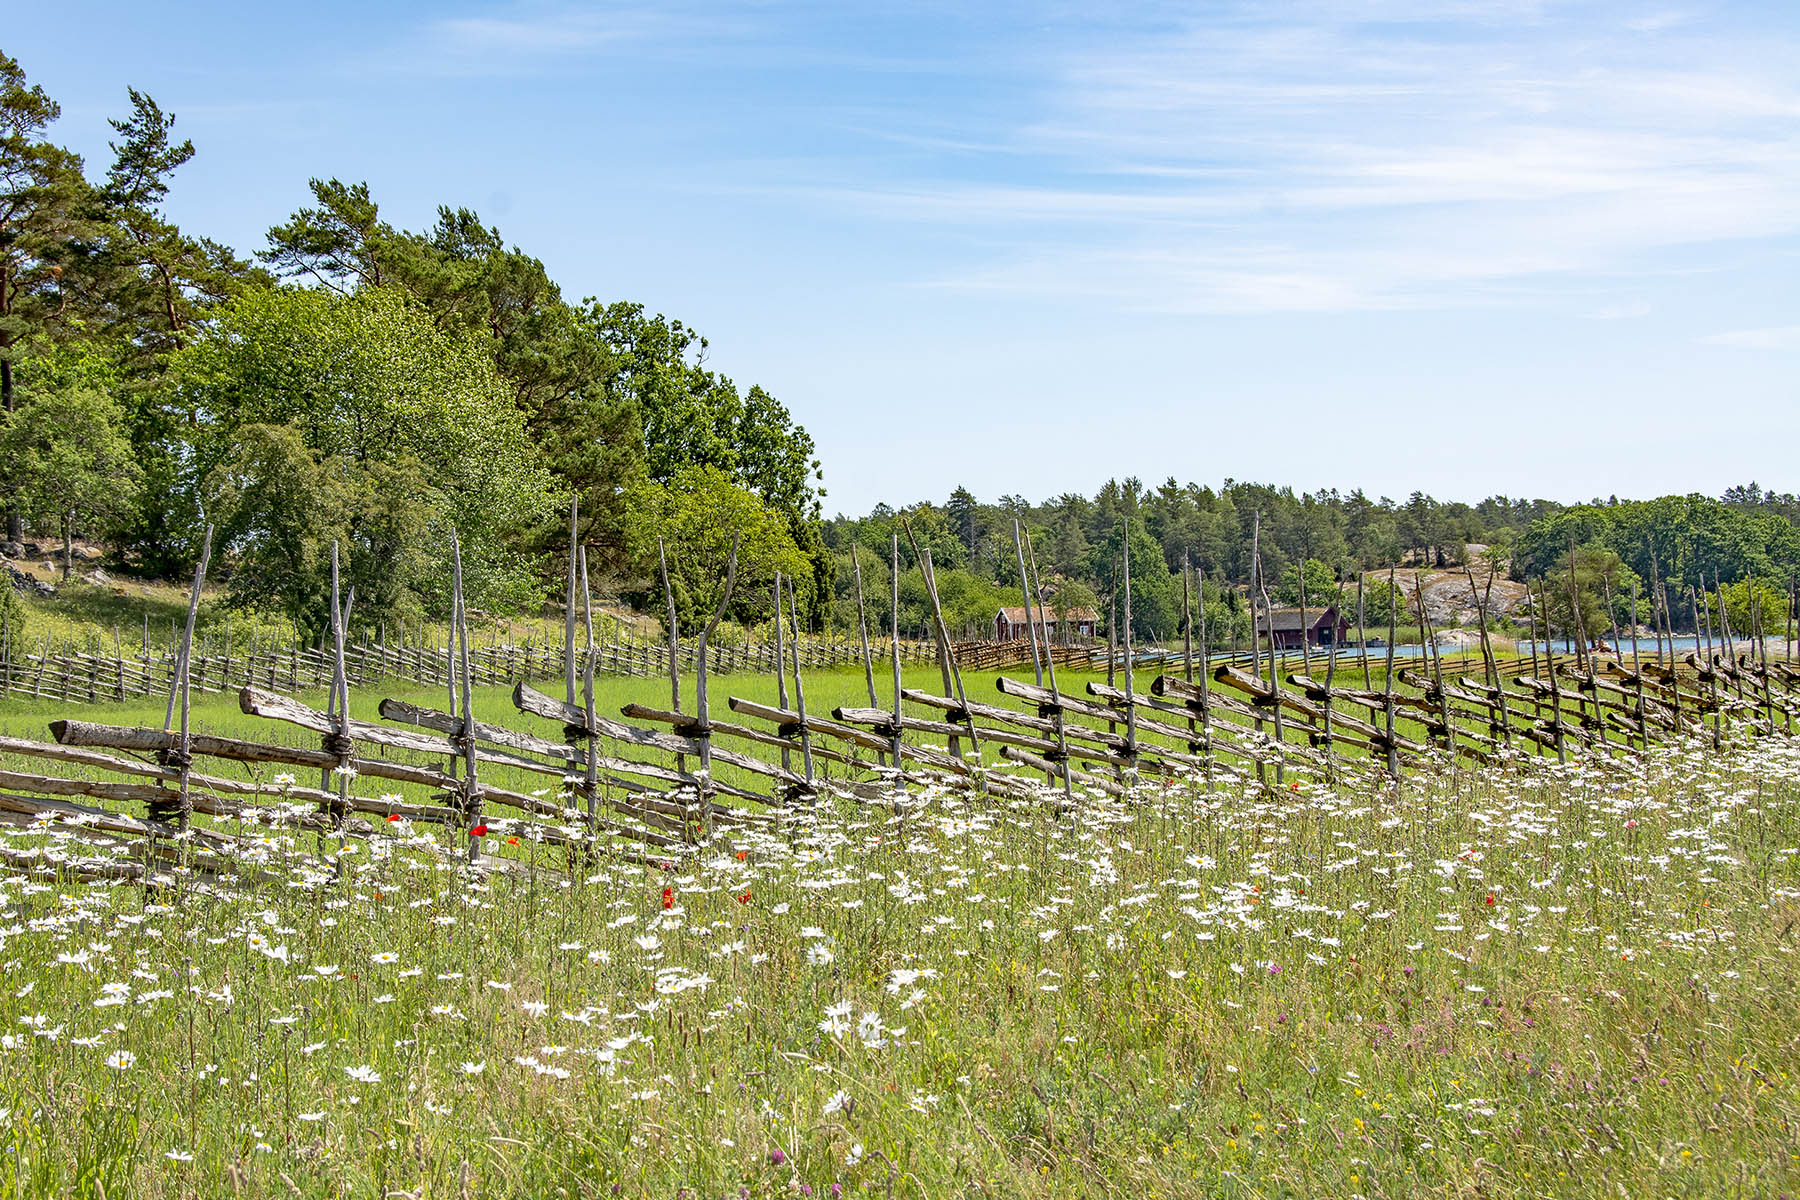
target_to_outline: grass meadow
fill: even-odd
[[[897,804],[828,799],[765,829],[728,832],[666,868],[600,852],[582,870],[473,874],[439,834],[401,822],[340,848],[341,882],[285,861],[316,842],[303,834],[258,864],[276,877],[229,898],[23,876],[0,877],[0,1195],[442,1197],[1438,1196],[1777,1197],[1800,1190],[1800,971],[1800,750],[1774,739],[1603,760],[1409,772],[1399,787],[1351,768],[1332,782],[1290,769],[1291,788],[1261,791],[1223,777],[1148,781],[1128,802],[1086,794],[1074,809],[919,790]],[[161,705],[75,711],[12,704],[0,713],[5,734],[40,737],[50,715],[160,725]],[[317,745],[215,698],[196,708],[195,728]],[[809,708],[867,701],[860,672],[807,677]],[[666,683],[604,680],[600,706],[666,700]],[[61,827],[0,834],[50,853],[83,833]],[[478,696],[476,715],[528,728],[497,688]],[[731,677],[716,692],[770,699],[773,680]]]

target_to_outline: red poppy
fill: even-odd
[[[674,908],[674,894],[671,887],[664,887],[662,895],[662,905],[665,910]]]
[[[738,850],[735,855],[736,859],[741,862],[747,860],[747,850]]]
[[[751,899],[751,892],[747,891],[746,892],[737,896],[737,901],[741,904],[748,904]]]
[[[473,826],[469,832],[472,837],[485,837],[489,832],[489,827],[484,823]]]
[[[516,836],[510,836],[506,839],[507,845],[519,845],[519,838]]]
[[[1485,898],[1485,904],[1488,906],[1494,906],[1496,902],[1494,893],[1489,892]]]
[[[1290,790],[1294,792],[1298,792],[1300,788],[1299,781],[1294,781],[1290,783]]]
[[[400,819],[399,814],[390,814],[385,818],[390,823],[399,821]]]

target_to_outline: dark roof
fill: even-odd
[[[1300,630],[1303,626],[1301,609],[1297,607],[1285,608],[1280,607],[1271,609],[1266,618],[1262,613],[1257,613],[1256,626],[1259,631],[1272,628],[1276,631],[1289,631]],[[1332,619],[1338,615],[1335,605],[1322,609],[1307,608],[1305,626],[1314,629],[1332,623]]]
[[[1027,611],[1024,606],[1002,607],[996,615],[1003,617],[1011,624],[1023,625],[1027,623]],[[1097,621],[1097,613],[1087,608],[1075,608],[1068,611],[1066,615],[1070,622]],[[1059,619],[1055,607],[1046,605],[1041,619],[1034,614],[1031,623],[1040,625],[1045,620],[1054,625]]]

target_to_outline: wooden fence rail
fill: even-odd
[[[634,703],[610,717],[514,682],[513,698],[525,727],[496,726],[392,698],[346,721],[256,681],[236,686],[243,712],[320,738],[318,749],[261,740],[115,726],[69,719],[50,722],[51,741],[0,738],[0,825],[33,830],[78,826],[92,853],[41,855],[13,840],[0,851],[0,868],[208,886],[240,885],[271,864],[263,829],[273,827],[363,838],[393,827],[438,827],[448,848],[475,841],[479,866],[514,870],[549,853],[575,864],[602,852],[661,863],[689,853],[714,833],[732,839],[751,829],[778,830],[795,809],[831,795],[884,806],[906,803],[923,788],[1050,805],[1121,802],[1184,777],[1236,788],[1271,787],[1266,767],[1325,781],[1340,772],[1442,770],[1459,761],[1499,770],[1519,757],[1587,755],[1626,759],[1670,738],[1789,737],[1800,705],[1800,668],[1717,655],[1641,665],[1584,656],[1509,662],[1478,677],[1445,658],[1328,686],[1297,660],[1281,676],[1228,661],[1153,676],[1144,692],[1090,681],[1078,696],[1001,674],[986,699],[903,688],[903,709],[845,706],[823,715],[730,696],[731,720],[711,720]],[[505,649],[482,660],[483,677],[561,673],[561,662]],[[323,885],[331,877],[328,854],[281,851]],[[777,762],[805,734],[813,750],[809,771]],[[181,787],[196,819],[186,838],[169,815]],[[945,749],[960,736],[984,748],[981,755]],[[320,770],[320,787],[298,781],[295,769]],[[271,668],[246,656],[243,671]],[[221,667],[208,687],[225,686]]]
[[[167,696],[175,680],[176,654],[162,650],[107,653],[100,649],[44,648],[16,653],[0,648],[0,694],[73,704],[116,702],[136,697]],[[294,646],[194,655],[189,668],[192,691],[218,694],[253,685],[271,691],[304,692],[328,687],[333,679],[334,656],[320,648]],[[394,646],[365,642],[345,645],[345,666],[351,687],[402,682],[428,686],[447,685],[453,665],[446,646]],[[540,644],[502,645],[470,648],[471,683],[478,687],[559,678],[565,670],[562,648]],[[669,673],[668,644],[620,639],[597,645],[591,655],[597,676],[660,677]],[[726,644],[710,646],[708,670],[720,673],[767,673],[775,670],[776,648],[769,643]],[[804,670],[856,668],[863,662],[858,644],[803,638],[797,649]],[[912,665],[935,662],[935,648],[929,643],[901,641],[901,660]],[[680,644],[676,658],[683,673],[695,670],[695,645],[690,641]],[[578,670],[586,669],[587,650],[577,653]],[[885,658],[890,652],[884,641],[878,652]]]

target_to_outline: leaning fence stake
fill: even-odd
[[[598,836],[598,784],[597,761],[598,755],[594,689],[595,650],[593,637],[592,600],[588,577],[586,551],[584,546],[580,548],[580,573],[586,643],[583,659],[583,712],[585,728],[585,754],[583,790],[590,837]]]
[[[1054,727],[1056,735],[1056,763],[1061,777],[1066,803],[1073,804],[1072,783],[1062,702],[1057,682],[1054,650],[1047,647],[1048,680],[1052,698]],[[1028,529],[1025,533],[1025,545],[1031,573],[1031,590],[1036,596],[1036,618],[1043,623],[1048,643],[1048,628],[1042,590]],[[1027,620],[1033,620],[1033,612],[1028,607]]]
[[[797,599],[789,576],[786,584],[789,603],[788,608],[792,631],[791,653],[797,711],[799,719],[804,776],[809,789],[813,782],[813,759],[811,735],[807,717],[805,694],[801,668],[800,637],[797,615]]]
[[[579,494],[578,490],[571,499],[569,532],[569,558],[565,606],[564,676],[565,684],[565,703],[574,708],[576,699],[575,640],[575,595],[577,579],[578,516]]]
[[[335,728],[327,749],[337,757],[336,803],[331,806],[329,829],[336,844],[332,849],[334,877],[342,878],[341,840],[347,806],[349,783],[352,774],[355,745],[350,735],[350,722],[348,714],[348,683],[344,652],[344,632],[347,614],[340,604],[339,545],[334,541],[332,549],[331,588],[331,615],[333,639],[333,689],[336,715]]]
[[[195,573],[188,614],[165,717],[164,730],[168,731],[173,721],[175,707],[179,699],[180,716],[179,747],[166,765],[175,765],[179,776],[179,794],[177,802],[178,829],[184,834],[190,829],[193,806],[190,790],[191,756],[189,664],[198,606],[209,563],[214,528],[209,525],[204,532],[202,553]],[[146,863],[146,879],[150,873]]]
[[[452,528],[454,619],[452,637],[456,647],[456,664],[459,668],[461,711],[456,744],[464,760],[463,801],[463,817],[467,833],[467,857],[472,865],[479,861],[481,835],[475,831],[482,828],[480,820],[481,796],[477,770],[477,756],[473,734],[472,695],[468,626],[459,538],[456,530]]]
[[[691,731],[698,743],[701,763],[696,791],[703,820],[709,834],[712,826],[711,783],[712,759],[710,715],[708,693],[707,657],[710,640],[725,612],[733,594],[737,567],[740,535],[734,532],[724,589],[714,613],[699,635],[696,656],[696,693],[697,723]]]
[[[868,634],[862,574],[860,567],[860,549],[854,543],[851,548],[853,561],[859,637],[869,704],[871,708],[880,707],[873,676],[872,653]],[[877,754],[878,765],[885,766],[885,755]]]
[[[903,683],[899,631],[900,570],[897,534],[891,534],[891,583],[890,638],[893,686],[893,707],[891,751],[895,773],[895,808],[897,813],[906,785],[903,755],[902,704]]]
[[[658,537],[659,565],[665,598],[668,621],[668,671],[670,683],[672,712],[682,712],[681,692],[678,663],[679,641],[679,622],[669,575],[663,537]],[[684,756],[677,755],[675,761],[677,771],[686,770]]]

